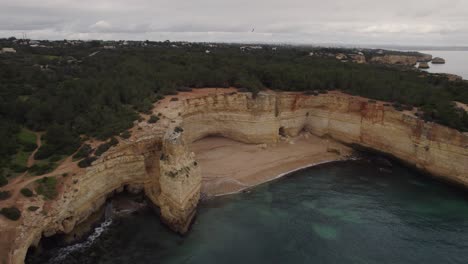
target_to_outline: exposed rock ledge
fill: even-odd
[[[31,212],[22,207],[23,216],[18,224],[10,225],[0,222],[3,242],[0,255],[8,263],[22,263],[29,246],[38,242],[41,237],[63,232],[70,232],[76,224],[81,222],[105,202],[106,196],[123,187],[133,190],[142,189],[151,201],[161,209],[161,218],[174,230],[182,233],[186,231],[194,215],[200,195],[201,181],[201,172],[194,155],[189,149],[191,142],[210,135],[219,135],[242,142],[258,144],[271,144],[278,141],[280,132],[293,137],[304,130],[319,136],[326,135],[343,143],[356,144],[387,153],[434,175],[453,182],[468,186],[468,136],[452,129],[431,123],[425,123],[409,113],[399,112],[380,102],[368,102],[368,100],[335,92],[317,96],[308,96],[297,93],[281,93],[269,92],[261,93],[254,99],[250,93],[227,93],[211,89],[211,94],[184,93],[179,101],[172,101],[168,98],[156,106],[155,112],[166,116],[155,125],[142,122],[134,130],[132,138],[113,148],[90,167],[73,177],[74,184],[64,185],[57,200],[45,203],[48,209],[46,214]],[[176,126],[183,128],[183,132],[177,132]]]
[[[398,55],[386,54],[382,56],[376,56],[372,57],[370,61],[374,63],[394,64],[401,65],[411,66],[415,65],[419,62],[427,62],[431,61],[432,57],[432,55],[428,54],[422,54],[418,56],[416,55]]]

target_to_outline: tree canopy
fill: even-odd
[[[241,51],[237,45],[221,45],[207,54],[205,45],[201,44],[174,47],[169,43],[155,43],[149,47],[136,46],[111,50],[100,49],[97,43],[84,45],[50,48],[19,47],[17,54],[3,55],[0,61],[0,135],[4,140],[0,141],[0,168],[10,166],[9,161],[19,146],[15,136],[23,126],[38,131],[45,131],[44,144],[35,156],[40,159],[56,154],[68,155],[80,148],[80,134],[104,140],[127,130],[138,117],[138,112],[148,112],[154,102],[168,94],[173,94],[183,87],[226,87],[233,86],[246,89],[254,93],[266,88],[290,91],[309,91],[340,90],[346,93],[418,107],[424,111],[424,118],[463,131],[468,131],[468,117],[466,113],[455,107],[454,100],[468,104],[468,84],[464,82],[450,82],[447,78],[420,72],[414,69],[384,65],[344,63],[333,58],[309,56],[307,48],[294,47],[282,48],[274,51],[268,49]],[[97,51],[94,56],[88,56]]]

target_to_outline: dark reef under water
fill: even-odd
[[[468,198],[465,191],[424,176],[396,164],[389,170],[383,170],[374,164],[363,161],[348,161],[327,164],[299,171],[279,180],[262,185],[244,193],[211,199],[201,203],[197,218],[187,236],[177,236],[160,223],[156,214],[149,209],[138,214],[117,218],[89,245],[73,249],[60,247],[51,248],[41,255],[29,258],[28,263],[249,263],[468,263]]]

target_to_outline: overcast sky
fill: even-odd
[[[24,31],[30,39],[98,39],[167,40],[257,42],[378,44],[427,45],[468,45],[468,0],[294,0],[53,0],[0,0],[0,37],[21,36]]]

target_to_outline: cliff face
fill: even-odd
[[[187,145],[177,130],[169,129],[160,159],[160,183],[161,193],[158,197],[159,202],[156,201],[161,210],[162,220],[175,231],[183,234],[187,231],[192,220],[196,212],[196,208],[200,197],[201,181],[201,173],[200,168],[195,160],[194,153],[189,151]]]
[[[437,176],[468,186],[468,136],[457,131],[434,123],[426,123],[409,113],[398,112],[389,106],[385,106],[382,102],[372,103],[365,99],[336,93],[331,93],[319,96],[311,96],[289,93],[260,93],[256,99],[252,99],[249,94],[241,94],[212,96],[184,101],[182,125],[186,131],[187,141],[191,141],[211,135],[220,135],[244,142],[253,143],[268,143],[277,142],[280,130],[289,135],[294,136],[304,129],[320,136],[327,135],[342,142],[350,144],[356,144],[390,154],[419,168]]]
[[[417,62],[428,62],[432,60],[432,55],[428,54],[422,54],[421,56],[405,55],[395,55],[385,54],[387,55],[380,56],[376,56],[372,57],[370,61],[375,63],[392,64],[396,64],[403,65],[412,66],[417,64]]]
[[[186,232],[195,212],[198,203],[200,190],[201,174],[194,160],[194,154],[188,151],[187,147],[180,138],[180,134],[168,133],[167,137],[152,136],[139,138],[131,142],[121,144],[106,153],[82,174],[73,176],[72,184],[64,186],[59,198],[53,201],[45,202],[42,207],[42,212],[29,212],[23,207],[23,215],[21,224],[5,231],[11,234],[9,248],[2,248],[0,254],[7,257],[8,263],[23,263],[25,256],[30,245],[36,245],[42,237],[71,232],[76,225],[84,221],[104,204],[107,198],[115,192],[120,192],[125,189],[131,192],[144,191],[146,195],[156,206],[160,207],[162,219],[175,231],[182,233]],[[160,161],[161,153],[164,153],[165,159]]]
[[[308,96],[296,93],[286,93],[264,92],[255,98],[249,93],[231,93],[205,94],[198,96],[183,96],[178,102],[166,102],[166,106],[161,105],[154,109],[169,118],[152,125],[146,124],[135,131],[133,138],[113,148],[82,174],[74,176],[73,184],[64,187],[58,199],[50,203],[48,214],[25,212],[19,225],[12,227],[8,230],[9,238],[16,237],[3,251],[10,263],[22,263],[29,246],[37,243],[41,236],[70,232],[76,224],[81,222],[104,203],[107,196],[123,188],[134,190],[143,189],[147,197],[160,208],[162,220],[174,230],[181,233],[186,232],[195,213],[200,194],[201,180],[201,170],[189,148],[191,142],[213,134],[248,143],[273,143],[278,141],[280,134],[294,136],[304,130],[320,136],[326,135],[344,143],[360,145],[390,154],[428,172],[448,180],[468,186],[468,136],[455,130],[431,123],[425,123],[409,113],[399,112],[380,102],[372,103],[365,99],[334,92],[317,96]]]

